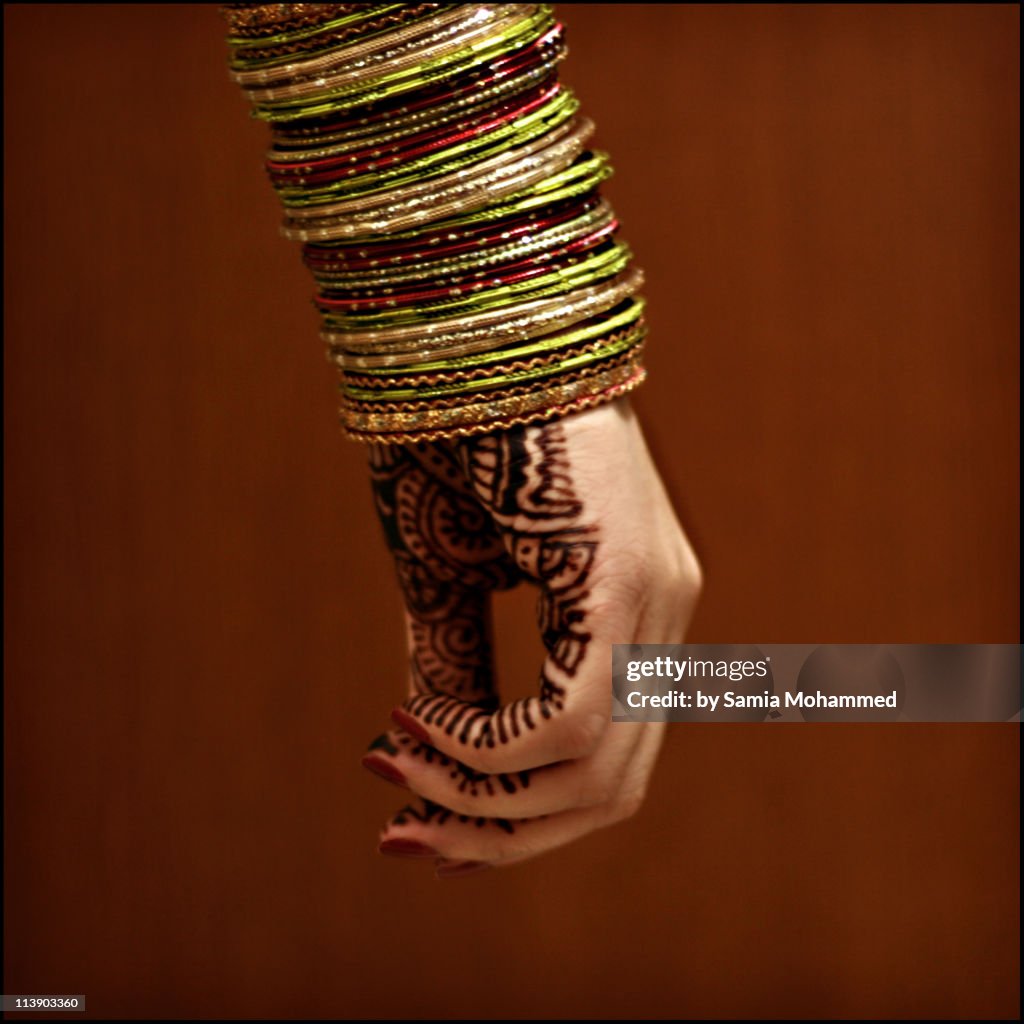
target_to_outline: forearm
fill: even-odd
[[[644,380],[642,276],[598,187],[611,172],[604,154],[587,149],[593,128],[556,74],[565,51],[562,28],[544,6],[503,5],[403,5],[382,14],[356,5],[287,5],[292,23],[274,22],[286,5],[235,6],[234,73],[274,135],[267,169],[285,208],[284,234],[299,241],[317,283],[324,341],[341,374],[341,420],[349,437],[368,442],[376,504],[404,596],[409,654],[408,697],[392,716],[396,727],[373,743],[363,764],[420,797],[393,817],[382,832],[381,852],[454,861],[510,865],[630,815],[640,803],[664,732],[659,723],[611,724],[609,668],[612,642],[681,642],[700,587],[696,559],[676,519],[627,401],[613,402]],[[495,686],[490,639],[490,592],[526,581],[538,587],[540,634],[547,652],[535,696],[503,704]]]

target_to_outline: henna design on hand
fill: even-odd
[[[520,578],[491,519],[464,483],[462,469],[448,445],[422,443],[413,447],[371,446],[371,472],[376,505],[395,564],[409,617],[411,636],[411,672],[417,692],[449,694],[491,710],[498,705],[492,678],[488,592],[513,586]]]
[[[597,526],[582,521],[583,505],[573,487],[563,425],[555,422],[453,441],[370,447],[372,482],[376,505],[395,564],[408,615],[413,694],[402,705],[418,719],[475,748],[493,748],[536,728],[565,706],[567,682],[576,674],[592,636],[586,625],[587,583],[598,551]],[[491,660],[490,593],[528,581],[539,587],[538,623],[549,658],[541,674],[539,694],[500,707]],[[395,741],[411,754],[446,768],[461,794],[517,793],[529,785],[530,771],[490,775],[469,767],[402,732]],[[482,827],[489,822],[510,833],[515,827],[510,820],[462,816],[429,800],[405,808],[392,821],[442,824],[452,819]]]
[[[490,618],[487,602],[490,591],[515,586],[525,578],[539,585],[538,619],[542,640],[556,668],[570,678],[575,675],[592,635],[585,627],[586,584],[597,551],[596,526],[581,523],[582,506],[572,486],[563,426],[558,423],[521,427],[460,442],[371,447],[371,471],[377,507],[393,555],[410,619],[412,678],[417,695],[408,708],[468,743],[475,724],[498,706],[491,664]],[[564,706],[565,686],[543,673],[540,696],[509,705],[490,728],[481,727],[473,741],[477,747],[506,741]],[[462,700],[473,704],[475,710],[459,706]]]
[[[591,636],[583,626],[585,614],[580,605],[587,595],[586,584],[597,548],[595,526],[581,524],[582,505],[572,487],[563,426],[558,422],[538,427],[526,427],[467,440],[460,445],[460,456],[474,491],[501,529],[507,546],[518,569],[542,588],[537,612],[543,642],[557,667],[571,677],[575,675]],[[557,687],[550,679],[541,683]]]
[[[561,519],[564,527],[574,527],[583,507],[574,493],[569,475],[563,426],[558,422],[536,427],[517,427],[504,432],[474,437],[460,443],[460,455],[468,478],[478,498],[491,512],[496,521],[511,529],[521,517],[549,523]]]

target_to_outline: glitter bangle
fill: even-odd
[[[559,80],[557,67],[566,54],[563,28],[546,4],[380,4],[232,4],[223,9],[230,25],[228,72],[272,131],[265,169],[285,211],[281,234],[303,244],[303,258],[313,275],[327,357],[339,370],[341,426],[352,439],[387,444],[451,438],[564,416],[614,399],[642,383],[647,327],[641,290],[644,278],[599,187],[612,171],[606,154],[587,148],[595,125],[579,112],[579,100]]]

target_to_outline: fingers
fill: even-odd
[[[648,780],[661,743],[664,727],[662,723],[616,723],[616,727],[638,734],[633,752],[614,792],[606,801],[591,807],[575,808],[551,815],[522,818],[492,818],[457,813],[431,801],[413,800],[389,822],[381,836],[381,852],[398,856],[435,857],[445,861],[485,863],[497,866],[509,865],[541,854],[566,844],[590,832],[626,820],[642,806]]]
[[[591,757],[549,765],[529,771],[505,772],[491,775],[480,772],[399,730],[393,730],[374,741],[363,760],[363,765],[373,772],[457,813],[471,816],[520,818],[557,813],[575,807],[597,806],[613,800],[640,738],[640,732],[625,723],[610,724],[606,740]]]
[[[632,815],[640,804],[665,730],[662,723],[611,723],[610,667],[612,642],[681,642],[700,586],[696,564],[633,421],[619,409],[576,419],[569,437],[560,422],[473,438],[435,454],[430,447],[390,456],[374,490],[399,572],[407,611],[412,693],[392,715],[399,728],[379,738],[363,764],[409,790],[410,802],[383,829],[381,853],[436,859],[438,876],[457,877],[489,864],[506,865],[525,860]],[[525,579],[540,588],[539,629],[547,651],[536,695],[499,708],[491,668],[489,603],[491,590]],[[608,488],[608,480],[623,480],[623,487]]]
[[[570,810],[556,816],[510,820],[459,815],[430,802],[420,800],[402,809],[390,822],[381,838],[380,852],[402,855],[403,850],[416,851],[418,856],[435,856],[458,861],[483,861],[494,864],[524,859],[568,843],[594,830],[624,819],[625,815],[617,816],[613,806]]]

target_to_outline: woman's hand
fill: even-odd
[[[398,727],[374,741],[363,763],[373,771],[408,787],[417,797],[383,829],[381,852],[438,858],[439,877],[523,860],[630,816],[640,806],[662,739],[663,723],[611,723],[611,645],[615,643],[682,643],[700,590],[700,568],[661,483],[627,398],[562,420],[457,441],[371,448],[374,492],[387,539],[394,556],[405,601],[411,673],[410,697],[391,714]],[[537,696],[502,705],[494,685],[490,630],[490,593],[526,581],[539,587],[538,624],[548,654],[541,669]]]

